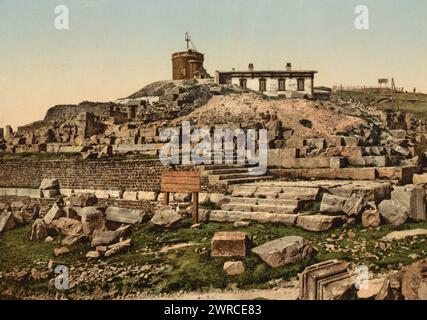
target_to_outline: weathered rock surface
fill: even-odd
[[[63,247],[59,248],[55,248],[54,251],[54,255],[57,257],[70,253],[70,250],[66,247]]]
[[[402,278],[402,294],[406,300],[427,300],[427,259],[424,259],[413,264],[405,268]]]
[[[277,268],[285,265],[299,262],[305,259],[308,254],[307,247],[303,238],[298,236],[290,236],[278,239],[277,239],[259,246],[252,249],[252,252],[260,256],[263,261],[273,268]]]
[[[6,232],[13,229],[16,225],[12,212],[2,212],[4,213],[0,213],[0,233],[5,232]]]
[[[81,220],[82,225],[83,229],[83,232],[88,235],[92,234],[95,230],[105,230],[106,220],[103,212],[97,207],[85,207],[81,212],[82,215]]]
[[[407,208],[400,205],[391,200],[384,200],[379,204],[378,208],[381,215],[384,220],[388,223],[394,225],[401,225],[405,223],[407,221],[408,217],[408,212]]]
[[[228,261],[224,263],[223,270],[230,276],[236,276],[244,273],[245,272],[245,268],[244,265],[242,261]]]
[[[363,227],[368,228],[374,228],[378,227],[381,223],[381,219],[380,212],[376,209],[366,209],[362,214],[362,223]]]
[[[38,219],[33,223],[32,228],[32,230],[30,240],[35,242],[39,241],[43,241],[48,235],[48,230],[45,224],[43,219]]]
[[[98,202],[98,200],[96,196],[92,194],[78,194],[74,195],[69,196],[70,205],[72,206],[81,207],[87,207],[96,205]]]
[[[344,212],[344,206],[347,199],[347,198],[342,197],[326,193],[323,196],[320,208],[320,212],[325,213],[339,213]]]
[[[173,210],[167,207],[156,211],[155,216],[151,219],[151,223],[158,226],[169,229],[177,228],[181,225],[182,219],[182,217],[177,213]]]
[[[211,243],[211,257],[242,257],[246,256],[246,253],[248,241],[248,235],[243,232],[216,232],[213,237]]]
[[[51,225],[52,225],[60,230],[61,234],[65,236],[77,236],[83,233],[83,229],[82,224],[78,221],[77,220],[63,217],[60,218],[52,221]]]

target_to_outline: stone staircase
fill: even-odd
[[[207,176],[210,184],[215,185],[221,184],[227,186],[261,181],[268,180],[273,178],[273,176],[263,175],[255,175],[249,171],[256,166],[245,164],[246,165],[232,164],[226,164],[222,165],[207,165],[197,166],[203,176]]]

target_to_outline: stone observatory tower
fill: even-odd
[[[203,66],[204,60],[204,55],[196,50],[193,45],[190,37],[188,33],[186,33],[187,51],[177,52],[172,54],[172,76],[173,80],[192,79],[203,79],[211,77],[207,73]]]

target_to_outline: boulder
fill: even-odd
[[[69,197],[69,201],[71,206],[80,207],[88,207],[96,205],[98,201],[97,197],[93,194],[78,194],[76,195],[72,195]]]
[[[216,232],[213,237],[211,243],[211,257],[242,257],[246,256],[246,252],[248,244],[248,235],[243,232]]]
[[[299,236],[289,236],[278,239],[272,241],[259,246],[252,249],[252,252],[256,254],[266,263],[273,268],[277,268],[285,265],[299,262],[305,259],[308,254],[308,247],[305,243],[304,239]]]
[[[0,213],[0,233],[9,231],[10,230],[14,229],[16,225],[15,220],[13,216],[12,212],[2,212],[4,213]]]
[[[54,251],[54,255],[57,257],[70,253],[70,250],[66,247],[62,247],[58,248],[55,248]]]
[[[118,243],[108,246],[107,250],[104,255],[105,257],[109,257],[122,252],[130,248],[131,244],[131,239],[127,239],[129,240],[122,241]]]
[[[146,212],[145,212],[141,210],[136,210],[114,207],[108,207],[106,210],[106,218],[109,222],[110,221],[128,224],[138,224],[143,222],[147,216]]]
[[[115,242],[119,239],[120,235],[114,231],[107,231],[95,230],[93,233],[91,244],[92,247],[96,247],[102,245],[109,245]]]
[[[366,209],[362,214],[362,219],[361,219],[363,227],[368,228],[374,228],[378,227],[381,223],[381,219],[380,212],[377,210],[379,209]]]
[[[408,210],[408,217],[416,221],[427,221],[426,210],[426,205],[425,201],[426,193],[423,186],[415,185],[400,186],[402,187],[396,186],[390,195],[392,200]]]
[[[180,227],[182,220],[182,216],[177,213],[173,210],[168,207],[164,207],[163,209],[157,210],[154,216],[151,220],[151,223],[158,226],[168,229],[171,229]]]
[[[43,241],[48,235],[48,229],[46,225],[45,224],[43,219],[36,219],[32,226],[32,230],[30,240],[35,242],[38,241]]]
[[[43,219],[45,223],[45,224],[49,225],[54,219],[57,219],[64,216],[65,214],[64,210],[57,204],[54,204],[44,217]]]
[[[51,225],[52,225],[60,230],[61,234],[65,236],[77,236],[82,234],[83,233],[83,229],[82,224],[78,221],[77,220],[64,217],[59,218],[59,219],[52,221]]]
[[[77,210],[75,210],[75,208],[66,206],[68,207],[66,207],[64,208],[65,216],[66,217],[70,219],[74,219],[80,221],[81,219],[80,215],[79,215]]]
[[[344,206],[346,202],[347,198],[342,197],[335,195],[324,193],[322,199],[320,208],[320,212],[325,213],[339,213],[344,212]]]
[[[345,220],[345,216],[337,216],[315,215],[302,215],[297,217],[297,226],[305,230],[316,232],[321,232],[330,230],[342,224]]]
[[[384,220],[388,223],[394,225],[401,225],[405,223],[407,221],[408,217],[408,212],[407,208],[395,203],[394,201],[390,200],[384,200],[379,204],[378,208],[381,215]]]
[[[244,265],[242,261],[228,261],[224,263],[223,270],[230,276],[236,276],[244,273],[245,272],[245,268]]]
[[[81,212],[82,217],[81,220],[83,231],[86,235],[90,235],[91,234],[96,230],[105,230],[106,220],[103,212],[97,207],[85,207]]]
[[[59,186],[59,181],[56,179],[43,179],[39,188],[39,189],[44,190],[59,189],[60,185]]]

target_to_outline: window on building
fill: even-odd
[[[298,79],[298,91],[304,91],[305,89],[305,80],[303,79]]]
[[[286,80],[284,79],[279,79],[278,82],[278,90],[281,91],[286,91]]]
[[[261,92],[265,92],[266,90],[266,79],[259,79],[259,91]]]
[[[248,88],[247,87],[247,79],[240,79],[240,87],[244,89]]]

